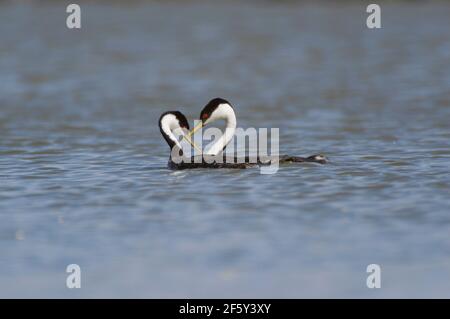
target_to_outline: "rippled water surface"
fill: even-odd
[[[82,30],[72,32],[65,27],[65,7],[58,2],[0,4],[0,297],[450,297],[450,5],[446,3],[402,3],[383,6],[381,31],[365,29],[365,7],[357,3],[326,6],[291,2],[232,4],[182,3],[82,4]],[[169,150],[159,132],[157,121],[163,111],[179,108],[192,121],[211,97],[225,97],[234,104],[240,127],[280,127],[280,152],[298,155],[325,153],[333,162],[324,166],[312,164],[283,166],[275,175],[261,175],[258,169],[170,171],[166,167]],[[65,266],[76,262],[82,268],[82,289],[67,290]],[[382,289],[372,290],[366,288],[366,265],[374,263],[382,266]]]

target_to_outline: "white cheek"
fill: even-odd
[[[171,131],[169,126],[164,124],[163,123],[162,128],[165,134],[170,136],[171,135]]]

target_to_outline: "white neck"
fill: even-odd
[[[234,111],[230,105],[226,104],[221,104],[213,114],[209,122],[212,122],[216,120],[223,119],[226,121],[226,126],[224,134],[204,153],[210,155],[217,155],[222,152],[228,143],[233,139],[237,125],[236,118]]]
[[[182,134],[182,130],[180,126],[178,121],[174,115],[170,114],[167,114],[161,121],[161,127],[164,132],[175,144],[179,149],[182,149],[182,147],[174,133],[175,130],[177,134]]]

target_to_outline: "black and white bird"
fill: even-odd
[[[225,154],[224,150],[233,138],[236,130],[237,124],[235,112],[233,107],[227,100],[219,98],[214,98],[201,110],[200,117],[201,122],[188,134],[184,134],[183,129],[189,130],[189,125],[186,118],[181,112],[177,111],[167,112],[162,115],[159,121],[160,131],[171,149],[171,157],[170,155],[168,166],[173,169],[206,168],[245,168],[257,165],[269,165],[276,161],[281,164],[286,163],[296,163],[309,162],[323,164],[327,163],[328,159],[324,155],[318,154],[307,157],[285,155],[277,156],[271,159],[263,159],[258,156],[256,160],[250,156],[240,157],[236,156],[230,159],[230,156]],[[182,138],[186,139],[192,146],[195,146],[190,137],[199,129],[218,120],[224,120],[226,125],[224,134],[211,145],[208,150],[200,155],[188,157],[184,157],[181,145],[173,132],[178,129],[182,132]]]
[[[169,111],[162,114],[159,120],[160,131],[170,148],[170,154],[168,163],[168,167],[172,169],[182,169],[205,168],[245,168],[248,166],[244,163],[239,164],[227,163],[221,163],[214,160],[217,158],[205,154],[198,156],[185,157],[182,146],[178,138],[180,136],[186,139],[190,144],[194,144],[187,136],[189,129],[189,124],[184,114],[178,111]]]

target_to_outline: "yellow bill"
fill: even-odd
[[[202,153],[202,149],[200,149],[190,137],[190,134],[186,135],[183,135],[183,139],[184,139],[199,152]]]
[[[189,138],[192,135],[201,128],[203,127],[203,122],[200,121],[188,134]]]

